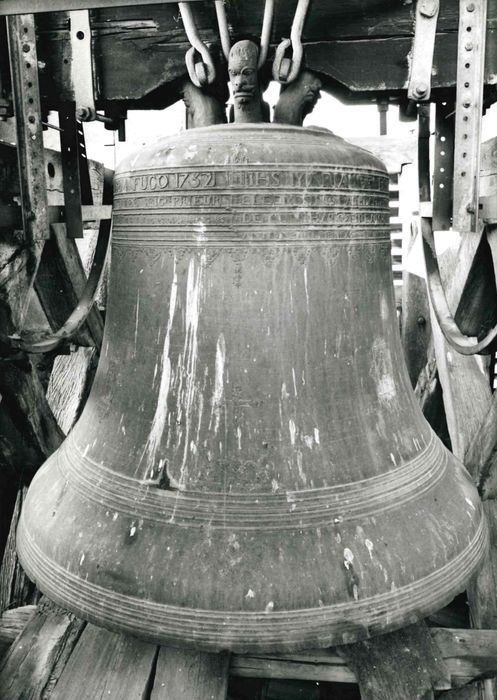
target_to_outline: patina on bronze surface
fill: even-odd
[[[225,105],[217,96],[207,92],[207,90],[196,87],[189,79],[185,79],[181,86],[180,93],[184,102],[186,110],[186,123],[188,129],[196,128],[225,123],[226,121],[226,110]]]
[[[286,86],[282,86],[280,95],[274,111],[274,122],[298,126],[302,126],[305,117],[312,112],[320,97],[320,92],[322,87],[322,83],[320,79],[310,71],[305,70],[300,72],[296,80]]]
[[[466,583],[484,555],[487,537],[479,499],[464,469],[435,437],[422,415],[412,391],[400,349],[391,275],[388,176],[374,156],[324,131],[274,125],[230,125],[194,130],[166,139],[125,161],[117,174],[110,291],[105,335],[98,373],[84,413],[69,437],[34,478],[18,530],[19,556],[27,572],[55,602],[96,623],[153,640],[214,650],[287,651],[351,642],[410,623],[445,605]]]

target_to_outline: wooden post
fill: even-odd
[[[362,642],[337,648],[338,653],[343,656],[356,676],[360,687],[362,700],[398,700],[402,698],[413,700],[431,700],[434,696],[433,691],[451,688],[449,673],[443,661],[441,653],[424,623],[418,623],[398,631]]]

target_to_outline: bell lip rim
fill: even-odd
[[[90,587],[99,594],[97,605],[89,603],[88,598],[77,596],[69,603],[68,598],[61,593],[61,579],[57,578],[58,585],[52,585],[38,572],[34,573],[29,563],[24,560],[23,545],[33,546],[34,542],[24,530],[22,516],[17,539],[17,547],[22,564],[28,575],[49,599],[87,621],[110,630],[138,637],[155,644],[170,644],[212,652],[225,651],[242,654],[261,653],[289,653],[312,648],[317,649],[360,641],[401,628],[427,616],[447,604],[467,586],[467,581],[480,570],[489,546],[489,534],[487,522],[483,515],[472,539],[451,563],[451,568],[459,569],[455,566],[464,554],[471,553],[470,574],[461,575],[460,567],[458,585],[453,583],[430,598],[420,598],[419,603],[399,613],[390,615],[380,606],[382,613],[373,614],[368,624],[358,624],[353,610],[357,602],[350,601],[340,604],[344,611],[348,610],[350,617],[332,618],[317,624],[314,619],[316,612],[321,617],[327,610],[336,609],[336,605],[314,608],[302,608],[298,610],[257,611],[255,621],[253,612],[210,610],[163,605],[148,601],[148,610],[142,610],[142,619],[147,619],[150,628],[156,629],[149,634],[140,626],[125,624],[134,618],[127,605],[121,609],[117,622],[116,610],[109,614],[109,609],[102,605],[100,595],[103,590],[113,602],[117,594],[109,589],[90,583]],[[180,623],[182,630],[178,634],[178,628],[169,624],[169,632],[164,627],[164,619],[159,620],[159,630],[149,615],[154,607],[162,608],[162,614],[168,607],[170,612],[184,618]],[[247,643],[246,627],[241,633],[236,623],[246,625],[252,616],[252,625],[266,627],[266,634],[256,635]],[[306,622],[306,635],[288,634],[288,628]],[[217,632],[211,637],[207,618],[211,618],[214,625],[221,625],[225,630]],[[339,640],[337,627],[344,623],[349,630],[340,631],[351,638]],[[406,593],[408,586],[389,591],[388,595]],[[187,632],[200,624],[202,632],[187,636]],[[129,603],[133,603],[136,597],[117,593]],[[437,578],[445,568],[432,571],[428,576]],[[230,618],[229,631],[220,620]],[[368,608],[379,600],[368,597]],[[63,577],[70,578],[74,575],[65,570]],[[323,637],[323,624],[327,627],[325,641]],[[278,622],[280,617],[286,621],[285,626]],[[196,614],[192,620],[190,614],[193,610]],[[308,636],[315,636],[311,644]],[[309,612],[313,620],[306,619]],[[417,584],[426,581],[424,576]],[[286,634],[286,639],[282,641],[282,634]],[[410,590],[409,601],[414,592]],[[55,568],[63,569],[58,563]],[[204,620],[202,613],[208,613]],[[48,564],[45,558],[44,567]]]

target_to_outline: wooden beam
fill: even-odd
[[[488,410],[477,431],[473,436],[466,450],[465,461],[474,477],[483,498],[488,499],[495,499],[497,495],[497,391],[489,403]],[[481,156],[480,191],[482,197],[492,197],[497,198],[497,137],[482,144]],[[497,265],[497,232],[492,228],[488,236],[495,268]]]
[[[21,510],[27,491],[27,487],[21,487],[18,492],[10,529],[0,570],[0,615],[14,607],[20,609],[22,605],[32,607],[40,600],[40,595],[35,586],[28,578],[19,564],[17,556],[15,543],[17,527]]]
[[[6,610],[0,615],[0,643],[10,645],[15,639],[24,629],[38,609],[38,605],[24,605],[22,606]]]
[[[408,61],[413,35],[413,19],[410,4],[390,3],[389,7],[375,0],[338,0],[332,3],[320,0],[313,3],[305,25],[304,46],[308,69],[319,71],[332,87],[337,82],[364,98],[371,91],[405,91],[408,79]],[[164,106],[177,97],[174,81],[186,74],[184,55],[189,46],[181,22],[177,22],[177,9],[171,4],[144,6],[137,3],[134,7],[93,10],[91,19],[96,75],[96,93],[101,101],[143,101],[143,106],[154,104]],[[46,65],[42,79],[42,93],[51,105],[74,98],[70,83],[69,21],[63,15],[40,16],[38,25],[40,54]],[[441,3],[434,62],[433,88],[455,86],[457,46],[457,7],[452,3]],[[243,35],[258,35],[263,14],[263,0],[253,0],[249,3],[228,3],[227,8],[229,22],[233,29],[232,41]],[[490,0],[488,30],[486,79],[488,83],[497,83],[497,0]],[[198,31],[205,42],[220,43],[213,3],[199,3],[194,9]],[[276,12],[272,35],[273,50],[281,36],[287,36],[293,19],[294,4],[282,2]],[[154,92],[161,87],[169,86],[169,90]]]
[[[451,688],[449,671],[445,665],[442,655],[424,622],[388,634],[362,642],[337,648],[338,653],[344,657],[357,679],[360,688],[362,700],[396,700],[400,698],[408,698],[412,700],[431,700],[434,696],[432,691]]]
[[[66,663],[85,625],[82,621],[56,607],[45,599],[0,663],[0,699],[7,700],[22,698],[26,700],[38,700],[49,695],[48,689],[53,687]]]
[[[453,235],[454,245],[445,254],[445,271],[444,280],[448,304],[454,317],[464,302],[464,295],[481,246],[481,230],[478,224],[478,179],[480,163],[481,117],[483,86],[487,79],[483,55],[486,33],[485,15],[487,7],[485,0],[469,4],[459,0],[460,20],[458,52],[454,158]],[[453,350],[444,339],[438,325],[432,320],[438,371],[443,390],[445,409],[453,453],[474,470],[476,466],[467,459],[467,452],[473,438],[486,418],[491,398],[488,367],[482,357],[464,357]],[[468,590],[471,621],[475,628],[497,628],[497,605],[496,592],[497,570],[497,515],[496,504],[487,502],[483,505],[489,525],[491,546],[482,568],[470,583]],[[481,687],[472,694],[472,700],[480,696]],[[488,699],[497,697],[493,691],[488,694]]]
[[[178,649],[171,647],[161,646],[159,654],[156,673],[150,700],[165,700],[169,698],[176,700],[225,700],[227,694],[229,659],[229,653],[214,654]]]
[[[37,609],[37,605],[26,605],[4,611],[0,618],[0,659],[15,639],[22,631],[34,615]]]
[[[357,682],[356,676],[339,653],[339,647],[284,655],[231,655],[229,662],[229,674],[236,677],[306,680],[351,683]],[[441,657],[450,675],[453,686],[468,683],[473,679],[497,674],[497,630],[430,628],[429,633],[433,640],[427,642],[423,633],[423,642],[431,651],[433,642],[440,651]],[[22,633],[16,647],[22,645],[37,669],[42,663],[41,652],[44,659],[55,659],[56,653],[52,646],[59,648],[61,643],[60,624],[64,627],[71,616],[45,601],[34,613],[33,605],[6,611],[0,618],[0,644],[10,644]],[[128,672],[122,669],[124,661],[129,662],[133,655],[138,659],[139,675],[142,680],[146,677],[149,660],[154,658],[154,646],[89,625],[78,643],[78,657],[71,655],[71,663],[75,673],[81,678],[77,664],[89,664],[89,657],[98,658],[97,650],[103,650],[107,662],[98,668],[104,673],[101,683],[111,683],[111,677]],[[177,676],[170,683],[180,683],[189,675],[197,677],[206,673],[206,666],[195,667],[196,651],[184,657],[185,651],[163,647],[158,660],[154,680],[155,697],[163,700],[160,694],[165,675],[171,672],[171,666]],[[207,677],[224,678],[226,655],[203,654],[213,666]],[[394,655],[398,668],[414,663],[416,652],[399,646]],[[447,687],[447,675],[438,657],[430,673],[437,687]],[[59,694],[69,681],[69,655],[65,655],[64,667],[59,667],[58,679],[65,675],[64,684],[58,688]],[[402,631],[394,634],[399,645],[404,644],[406,639]],[[38,635],[42,636],[33,654],[29,650]],[[178,655],[182,655],[183,662],[177,665]],[[389,634],[377,640],[388,641]],[[16,669],[10,663],[9,668],[13,673]],[[77,649],[73,639],[71,649]],[[31,681],[25,678],[26,688]],[[80,633],[85,623],[80,622]],[[182,696],[170,696],[177,700]]]
[[[97,698],[126,698],[126,700],[142,700],[147,694],[154,668],[154,664],[158,649],[155,645],[144,642],[135,638],[116,634],[92,625],[87,625],[62,672],[49,700],[67,700],[72,697],[81,700],[93,700]],[[171,698],[177,697],[172,694]]]
[[[89,9],[115,7],[134,5],[150,5],[162,3],[170,3],[177,2],[177,0],[0,0],[0,16],[5,15],[13,15],[27,13],[38,13],[55,12],[67,10]],[[189,2],[195,2],[199,0],[186,0]]]

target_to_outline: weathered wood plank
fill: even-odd
[[[98,357],[95,348],[79,348],[74,352],[56,357],[47,392],[47,399],[62,430],[67,434],[71,429],[79,417],[88,396],[98,363]]]
[[[25,627],[36,612],[37,605],[27,605],[10,610],[6,610],[0,617],[0,660],[8,650],[10,646],[17,636]]]
[[[0,570],[0,616],[11,607],[25,606],[32,603],[37,603],[40,596],[35,586],[27,577],[18,562],[15,543],[16,533],[21,510],[27,491],[27,487],[21,487],[18,492],[10,529]]]
[[[162,646],[159,653],[155,678],[150,700],[225,700],[227,694],[229,659],[229,653],[213,654],[198,652]]]
[[[475,697],[478,697],[479,687],[478,689],[478,684],[472,684],[469,686],[463,687],[448,691],[440,695],[440,698],[444,700],[474,700]]]
[[[2,450],[0,465],[8,467],[13,474],[22,473],[28,479],[40,465],[60,444],[64,436],[57,424],[46,399],[44,386],[30,361],[22,359],[18,361],[0,363],[0,389],[2,396],[0,407],[0,430]]]
[[[362,700],[398,700],[398,698],[408,698],[412,700],[428,700],[433,697],[433,689],[443,690],[451,687],[449,672],[443,660],[442,655],[424,623],[419,623],[395,632],[362,642],[337,648],[355,674],[361,691]]]
[[[6,644],[10,645],[15,639],[24,629],[38,609],[38,605],[24,605],[19,607],[6,610],[0,615],[0,644]]]
[[[76,697],[80,700],[93,700],[97,698],[126,698],[126,700],[141,700],[145,697],[150,684],[157,651],[157,647],[132,637],[126,637],[92,625],[87,625],[50,696],[51,700],[65,700]]]
[[[258,657],[233,654],[230,667],[230,675],[251,678],[263,678],[308,680],[324,682],[357,683],[355,674],[350,670],[345,661],[338,656],[335,650],[329,650],[328,654],[321,651],[303,658],[273,657]]]
[[[100,679],[98,689],[111,690],[115,678],[127,663],[130,670],[122,673],[130,673],[135,666],[131,659],[136,658],[139,678],[137,687],[141,687],[142,680],[147,677],[149,660],[154,658],[152,646],[130,637],[126,638],[92,626],[88,626],[70,660],[65,655],[66,669],[59,663],[60,680],[56,690],[60,699],[63,688],[70,688],[77,678],[81,681],[80,663],[87,669],[103,647],[105,657],[98,668],[89,668]],[[290,655],[231,655],[229,666],[229,675],[246,678],[288,679],[345,683],[356,683],[356,676],[336,649],[313,650]],[[430,632],[455,685],[466,683],[475,678],[497,674],[497,630],[431,628]],[[189,663],[185,663],[185,651],[162,648],[154,689],[153,699],[161,700],[165,697],[181,700],[182,696],[165,695],[166,690],[186,682],[185,678],[204,678],[206,667],[198,664],[198,654],[186,653]],[[21,632],[27,649],[40,634],[40,615],[51,618],[56,610],[60,620],[64,618],[64,612],[44,603],[37,612],[37,624],[24,629],[35,613],[34,605],[5,612],[0,619],[0,644],[11,644]],[[199,656],[204,662],[206,656],[213,665],[207,677],[214,676],[214,680],[224,677],[226,660],[225,655],[204,655]],[[397,664],[413,664],[417,658],[414,650],[405,651],[405,639],[396,638],[400,648],[408,657],[409,661],[395,653]],[[446,687],[447,675],[437,665],[432,676],[442,680],[436,685]],[[169,676],[171,666],[180,679]],[[167,651],[170,664],[164,664]],[[43,631],[44,639],[49,639]]]
[[[76,643],[85,625],[82,621],[54,606],[48,601],[44,600],[30,621],[0,663],[0,700],[42,700],[46,691],[51,685],[57,675],[64,666]]]
[[[467,446],[464,459],[468,469],[473,474],[483,499],[494,499],[497,495],[497,394],[494,394],[488,405],[488,409],[478,429],[473,435]],[[497,196],[497,137],[482,144],[481,150],[480,189],[482,197]],[[497,262],[497,232],[493,226],[487,233],[488,242],[491,251],[495,269]]]

